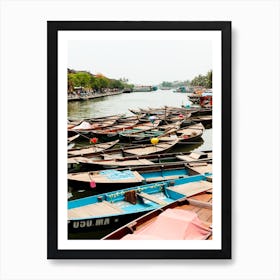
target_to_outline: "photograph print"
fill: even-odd
[[[153,258],[178,259],[231,259],[231,22],[77,22],[49,21],[48,26],[48,258],[137,259]]]

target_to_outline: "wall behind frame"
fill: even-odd
[[[279,168],[279,1],[162,1],[144,2],[128,1],[121,2],[73,1],[5,1],[1,2],[1,127],[1,254],[1,279],[132,279],[143,279],[140,270],[144,270],[146,276],[151,275],[153,279],[279,279]],[[232,36],[233,48],[232,56],[233,74],[232,79],[233,183],[233,260],[222,261],[206,260],[194,261],[190,260],[154,261],[98,261],[94,260],[46,261],[46,134],[46,20],[231,20],[233,32]],[[33,138],[30,143],[30,133]]]

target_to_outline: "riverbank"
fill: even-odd
[[[105,93],[90,93],[83,95],[73,94],[69,94],[68,97],[68,101],[74,101],[85,100],[98,98],[103,97],[117,95],[124,93],[125,92],[109,92]]]

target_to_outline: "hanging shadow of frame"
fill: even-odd
[[[231,258],[231,22],[101,22],[49,21],[48,26],[48,223],[48,259],[54,259],[226,259]]]

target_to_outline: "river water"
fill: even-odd
[[[153,92],[135,92],[116,95],[99,98],[80,101],[74,101],[68,102],[68,119],[78,119],[100,117],[118,114],[125,114],[128,116],[133,115],[128,109],[133,109],[153,107],[153,108],[167,106],[181,107],[183,105],[191,105],[187,97],[187,93],[183,93],[173,92],[173,90],[158,90]],[[206,129],[203,135],[203,144],[187,145],[178,145],[169,152],[181,151],[202,150],[212,150],[212,128]]]

